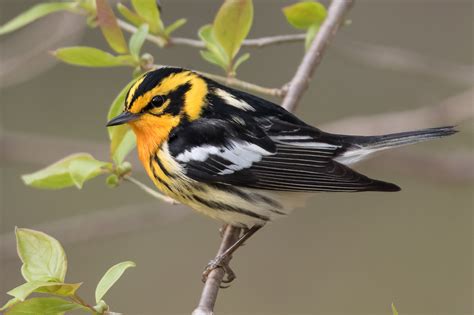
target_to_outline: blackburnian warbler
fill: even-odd
[[[128,123],[136,134],[139,157],[147,173],[159,190],[178,201],[206,215],[232,225],[242,227],[261,226],[269,221],[287,215],[302,197],[313,192],[400,191],[398,185],[369,178],[347,167],[374,152],[394,147],[450,135],[456,132],[451,126],[377,136],[357,136],[330,134],[309,125],[279,106],[256,96],[227,87],[188,70],[170,67],[163,67],[145,74],[133,84],[127,95],[123,113],[108,122],[108,126]]]
[[[291,202],[302,194],[313,192],[399,191],[399,187],[393,184],[369,178],[352,170],[347,166],[376,151],[453,134],[455,130],[451,127],[436,128],[379,136],[356,136],[329,134],[308,125],[281,107],[256,96],[224,86],[195,73],[181,68],[164,67],[147,73],[135,82],[127,94],[124,112],[106,124],[110,126],[129,123],[136,135],[139,157],[148,174],[159,190],[176,200],[204,214],[232,225],[249,227],[259,225],[287,214],[292,207]]]

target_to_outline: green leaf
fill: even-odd
[[[104,296],[108,291],[115,283],[115,282],[119,280],[125,270],[131,267],[135,267],[136,266],[135,262],[127,261],[126,262],[122,262],[115,265],[108,269],[104,275],[99,282],[96,288],[95,295],[96,303],[98,303],[102,300]]]
[[[185,18],[184,18],[182,18],[177,20],[165,28],[164,33],[168,36],[175,31],[181,27],[188,22],[187,21]]]
[[[313,1],[303,1],[283,8],[283,12],[287,20],[294,28],[306,30],[311,26],[316,24],[319,25],[323,22],[327,15],[326,9],[321,3]]]
[[[198,34],[200,38],[206,45],[208,52],[201,52],[201,55],[203,58],[211,63],[221,66],[225,71],[230,61],[229,57],[226,54],[224,50],[217,41],[214,36],[213,29],[212,31],[213,26],[209,24],[204,26],[199,29]]]
[[[115,138],[117,140],[111,142],[111,151],[112,157],[114,161],[117,165],[121,164],[132,150],[136,147],[136,138],[134,132],[127,126],[122,126],[127,128],[124,134]],[[118,139],[121,141],[117,141]]]
[[[320,25],[316,24],[309,27],[306,33],[305,42],[305,49],[308,50],[312,43],[314,39],[314,38],[319,30],[319,26]]]
[[[200,53],[203,59],[204,59],[210,63],[214,64],[218,66],[219,66],[225,70],[226,69],[226,65],[220,58],[210,51],[200,51]]]
[[[73,296],[77,290],[81,285],[81,283],[73,284],[69,284],[58,282],[33,281],[22,284],[6,293],[23,302],[28,296],[34,292],[46,293],[59,295],[64,296]]]
[[[108,128],[109,137],[111,141],[110,148],[111,157],[117,165],[120,165],[128,154],[135,146],[135,137],[133,133],[130,129],[128,125],[121,125],[117,126],[109,127]],[[135,79],[133,81],[127,84],[116,97],[110,106],[107,118],[109,120],[119,115],[123,110],[126,94],[134,82],[135,84]]]
[[[117,9],[127,21],[131,23],[137,27],[143,24],[144,23],[146,23],[145,19],[138,15],[134,12],[119,2],[118,4],[117,2]]]
[[[29,299],[23,302],[13,305],[4,315],[32,315],[36,314],[47,315],[54,315],[63,314],[64,312],[76,310],[85,308],[83,306],[66,300],[54,297],[43,297],[41,298],[35,298]]]
[[[121,15],[129,22],[134,25],[138,27],[144,23],[146,23],[145,19],[144,19],[132,11],[121,3],[117,3],[117,8]]]
[[[233,69],[234,74],[235,73],[237,69],[243,62],[247,61],[250,57],[250,53],[246,53],[242,55],[235,61]]]
[[[42,232],[29,229],[16,228],[15,233],[16,233],[17,247],[18,254],[23,264],[21,270],[22,275],[27,282],[40,281],[51,281],[64,282],[67,269],[67,262],[66,255],[60,243],[52,237]]]
[[[6,23],[0,27],[0,35],[2,35],[16,30],[40,18],[55,12],[66,10],[72,10],[76,7],[76,3],[72,2],[65,2],[57,3],[54,2],[50,3],[46,3],[38,4],[32,7]]]
[[[84,181],[92,179],[103,172],[103,168],[110,167],[110,163],[102,162],[95,159],[89,153],[77,153],[66,157],[47,167],[33,173],[22,176],[22,179],[26,185],[37,188],[48,189],[60,189],[73,186],[81,188]]]
[[[129,43],[129,47],[131,55],[138,59],[140,55],[140,51],[145,41],[148,34],[148,30],[149,28],[147,24],[142,24],[138,29],[131,37]]]
[[[106,0],[96,0],[97,14],[98,25],[99,25],[103,34],[109,45],[112,49],[118,53],[123,54],[128,53],[128,48],[123,34],[118,24],[114,13],[112,9]]]
[[[21,302],[20,301],[20,300],[16,298],[13,298],[9,300],[0,308],[0,311],[4,311],[9,308],[10,308],[17,303]]]
[[[81,189],[85,181],[98,175],[101,174],[103,168],[109,165],[109,163],[92,159],[77,159],[70,162],[69,169],[70,175],[73,181],[77,188]]]
[[[391,305],[393,315],[398,315],[398,312],[393,302]]]
[[[233,59],[238,52],[243,41],[247,36],[251,27],[253,19],[253,5],[252,0],[226,0],[218,11],[213,24],[213,31],[216,39],[221,45],[229,58],[229,59]]]
[[[150,28],[150,32],[157,34],[163,32],[163,26],[162,22],[160,18],[160,13],[157,4],[156,0],[131,0],[132,5],[137,14],[145,20],[149,24]]]
[[[92,67],[109,67],[126,66],[130,65],[130,59],[122,58],[125,56],[114,56],[104,51],[91,47],[78,46],[74,47],[60,48],[53,53],[57,58],[66,63],[79,66]]]

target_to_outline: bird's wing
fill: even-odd
[[[216,119],[200,119],[175,132],[169,141],[170,152],[178,163],[182,165],[187,176],[200,182],[229,184],[253,188],[283,191],[348,191],[391,190],[395,189],[389,184],[368,178],[333,160],[339,148],[337,144],[324,142],[309,131],[305,133],[304,128],[274,119],[265,122],[247,121],[235,121]]]

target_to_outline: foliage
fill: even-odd
[[[298,3],[283,8],[283,12],[286,17],[288,22],[294,27],[298,29],[306,30],[305,48],[308,49],[314,38],[320,26],[327,16],[327,12],[325,7],[321,3],[314,1],[302,1]]]
[[[109,290],[122,275],[126,269],[136,265],[132,262],[122,262],[111,267],[104,275],[96,287],[96,306],[89,305],[78,296],[77,291],[82,283],[69,283],[65,282],[67,270],[67,258],[63,248],[57,240],[45,233],[29,229],[16,228],[17,251],[22,263],[21,272],[26,282],[6,293],[13,297],[0,310],[7,315],[34,314],[62,314],[67,311],[82,310],[94,314],[103,314],[108,310],[108,306],[102,299]],[[33,293],[43,296],[29,298]]]

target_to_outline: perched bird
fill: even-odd
[[[276,104],[253,95],[225,86],[186,69],[170,67],[163,67],[145,74],[134,83],[127,94],[123,113],[108,122],[107,127],[127,123],[131,126],[136,136],[139,157],[147,173],[160,191],[176,200],[204,214],[228,224],[240,227],[254,227],[254,231],[267,222],[287,215],[301,199],[310,193],[321,192],[400,191],[399,187],[394,184],[369,178],[347,167],[377,151],[450,135],[456,132],[451,126],[377,136],[360,136],[329,134],[309,125]]]

